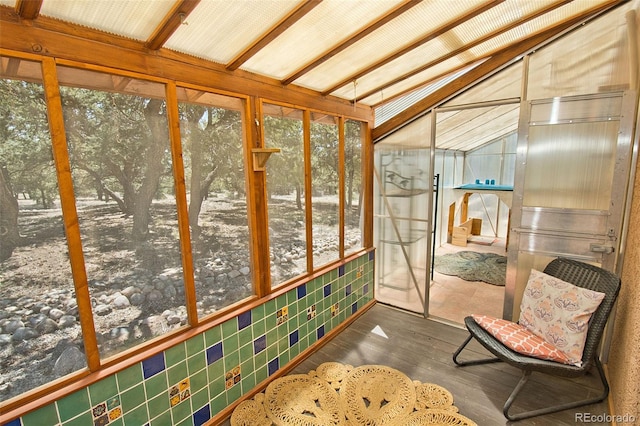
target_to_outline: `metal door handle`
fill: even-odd
[[[596,244],[592,243],[590,246],[590,251],[593,252],[606,254],[610,254],[614,252],[614,247],[609,246],[600,244]]]

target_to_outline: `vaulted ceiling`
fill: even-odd
[[[625,1],[623,0],[253,0],[0,0],[0,12],[17,16],[16,20],[53,27],[58,31],[85,38],[131,40],[143,52],[168,51],[212,62],[212,66],[230,73],[245,72],[273,80],[284,86],[299,86],[323,96],[329,95],[372,107],[380,106],[443,78],[471,69],[481,72],[498,67],[569,27]],[[0,29],[0,37],[11,36]],[[384,124],[390,128],[397,123]]]

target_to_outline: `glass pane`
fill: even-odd
[[[350,120],[346,120],[345,125],[345,232],[345,238],[344,245],[346,254],[356,251],[362,248],[363,244],[363,223],[361,222],[362,214],[363,197],[362,188],[362,152],[364,133],[363,129],[365,125],[361,122]]]
[[[207,315],[253,294],[250,255],[245,178],[245,165],[243,151],[242,100],[190,89],[179,89],[179,108],[190,227],[195,276],[195,285],[199,316]]]
[[[80,81],[91,81],[94,88],[60,87],[78,213],[90,293],[94,303],[94,318],[101,357],[106,357],[167,333],[187,323],[182,268],[165,100],[140,93],[163,93],[162,85],[128,78],[62,68],[60,75],[76,75]],[[105,88],[97,87],[103,81]]]
[[[338,118],[319,113],[313,113],[311,125],[311,151],[313,227],[313,266],[316,268],[339,259],[339,242],[340,210],[338,189],[339,185],[338,163],[339,153]]]
[[[605,210],[609,209],[619,123],[616,121],[605,122],[562,124],[533,126],[529,126],[529,140],[527,152],[527,166],[525,172],[523,206],[530,206]]]
[[[538,50],[530,56],[528,83],[528,99],[543,99],[558,96],[569,96],[629,89],[630,72],[632,68],[629,53],[627,27],[625,23],[625,15],[633,5],[627,4],[610,11],[599,18],[561,38],[548,46]]]
[[[306,239],[304,161],[303,114],[300,110],[274,105],[265,104],[263,109],[265,114],[263,128],[266,147],[282,149],[280,153],[271,156],[267,165],[267,177],[269,232],[271,256],[271,274],[272,286],[277,286],[292,278],[307,272],[306,255]]]
[[[387,145],[385,140],[375,145],[374,216],[374,243],[376,247],[376,297],[382,302],[420,313],[424,313],[425,295],[428,275],[427,270],[427,237],[430,229],[428,216],[429,188],[433,181],[429,170],[430,158],[430,149],[404,149],[397,145]]]
[[[0,401],[4,401],[77,370],[86,368],[86,361],[64,228],[56,174],[51,152],[51,142],[39,64],[12,58],[0,57],[2,77],[0,81],[0,360]],[[29,82],[14,76],[29,77]]]

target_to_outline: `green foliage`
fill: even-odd
[[[0,167],[4,167],[8,171],[9,183],[15,195],[32,199],[45,208],[51,207],[52,203],[57,197],[57,181],[53,162],[46,107],[42,85],[34,83],[2,79],[0,83]]]

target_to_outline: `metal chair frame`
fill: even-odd
[[[548,264],[544,272],[555,277],[581,287],[605,293],[605,298],[591,318],[582,359],[582,363],[580,367],[535,358],[517,353],[504,345],[476,323],[471,316],[465,317],[465,324],[470,334],[453,355],[453,362],[459,366],[467,366],[498,362],[505,362],[521,370],[523,375],[504,404],[503,413],[508,420],[515,421],[601,402],[608,397],[609,387],[598,353],[599,344],[609,317],[620,289],[621,281],[615,274],[598,267],[571,259],[557,258]],[[511,407],[534,371],[569,378],[585,375],[591,369],[592,365],[596,367],[604,390],[599,396],[514,414],[510,413]],[[473,338],[496,357],[461,361],[459,355]]]

